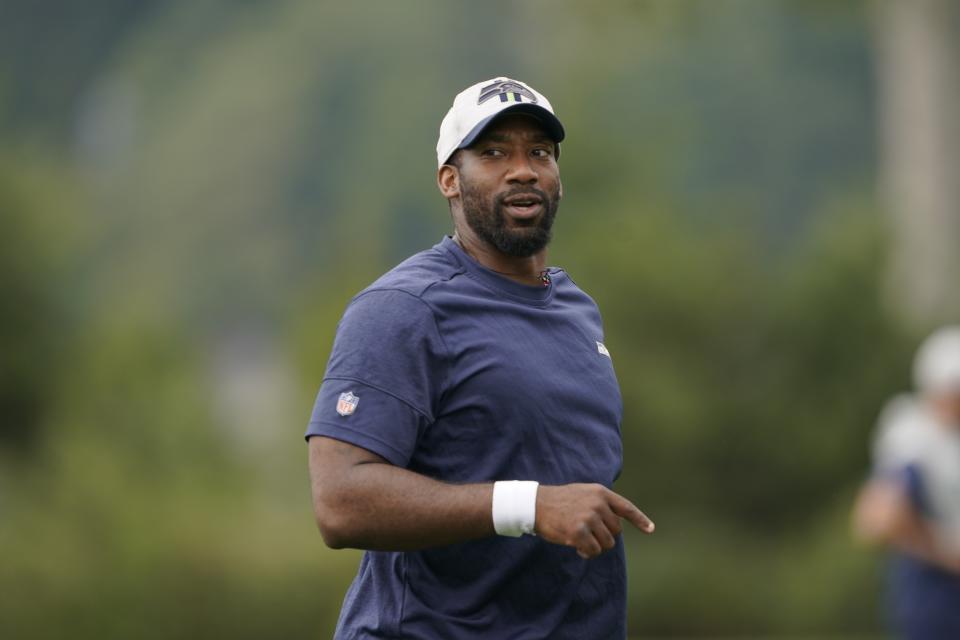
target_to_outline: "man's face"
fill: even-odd
[[[556,145],[535,118],[518,114],[509,114],[494,121],[473,145],[459,152],[460,193],[465,221],[477,236],[504,254],[516,257],[528,257],[542,250],[551,240],[551,228],[561,199],[561,187],[555,153]]]

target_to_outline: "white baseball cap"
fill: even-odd
[[[468,147],[497,116],[510,111],[529,114],[540,121],[548,134],[557,144],[557,154],[559,158],[559,144],[565,136],[564,128],[554,113],[551,105],[547,98],[522,82],[504,77],[499,77],[474,84],[457,95],[452,106],[441,123],[437,148],[438,167],[443,165],[457,149]]]
[[[924,392],[960,392],[960,326],[947,326],[939,329],[926,339],[918,351],[914,363],[914,375],[917,388]]]

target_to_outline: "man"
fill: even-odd
[[[608,639],[625,637],[625,568],[620,518],[650,534],[654,524],[630,502],[609,489],[620,472],[622,402],[597,307],[560,268],[546,268],[546,249],[562,192],[557,161],[564,130],[546,98],[523,83],[501,77],[471,86],[458,95],[440,127],[437,183],[451,210],[455,234],[398,265],[353,299],[342,318],[307,433],[315,514],[323,538],[330,547],[366,548],[358,574],[346,596],[337,629],[336,638],[495,639]]]
[[[923,343],[915,359],[914,375],[918,392],[915,396],[902,395],[891,400],[883,412],[874,444],[874,472],[858,498],[854,513],[855,532],[863,539],[888,545],[895,553],[890,578],[893,622],[904,637],[919,640],[936,640],[960,637],[960,327],[946,327],[936,332]]]

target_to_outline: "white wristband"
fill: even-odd
[[[538,482],[534,481],[498,481],[494,483],[492,505],[493,525],[497,534],[505,536],[518,537],[524,534],[532,534],[534,530],[536,511],[536,501]]]

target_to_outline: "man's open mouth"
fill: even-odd
[[[531,218],[539,214],[543,207],[543,200],[539,195],[533,194],[517,194],[505,198],[503,202],[511,216],[522,219]]]

